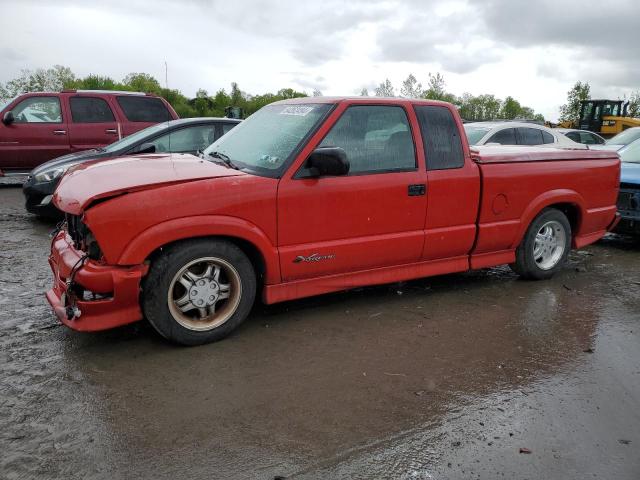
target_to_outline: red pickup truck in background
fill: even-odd
[[[595,242],[615,225],[620,163],[618,156],[612,152],[531,147],[486,147],[470,150],[456,108],[444,102],[358,97],[354,98],[305,98],[280,102],[265,107],[206,149],[201,158],[185,155],[134,156],[77,167],[63,178],[54,196],[54,204],[66,214],[66,225],[53,238],[50,262],[56,280],[46,296],[60,320],[73,329],[88,331],[105,329],[147,318],[160,334],[176,343],[195,345],[224,338],[247,317],[258,291],[266,304],[362,286],[508,264],[524,278],[546,279],[562,268],[570,250]]]
[[[0,107],[0,172],[9,173],[27,172],[46,161],[73,152],[105,146],[133,133],[160,122],[179,118],[170,104],[160,97],[144,93],[90,90],[65,90],[57,93],[40,92],[21,94]]]

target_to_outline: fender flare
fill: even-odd
[[[270,284],[280,282],[280,271],[278,250],[260,228],[250,222],[236,217],[217,215],[204,215],[200,216],[185,217],[169,220],[153,226],[142,232],[131,241],[122,252],[117,262],[121,265],[131,265],[143,263],[151,253],[163,246],[177,241],[201,237],[216,236],[224,236],[243,240],[252,244],[263,257],[265,269],[265,283]]]
[[[521,242],[529,226],[535,218],[543,209],[555,204],[561,203],[574,205],[578,212],[577,227],[571,236],[575,239],[581,227],[581,222],[586,210],[586,203],[583,197],[575,191],[567,189],[558,189],[542,193],[531,202],[522,214],[521,219],[520,227],[511,248],[515,249]]]

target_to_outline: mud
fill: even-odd
[[[365,289],[265,307],[260,305],[235,335],[219,343],[196,348],[179,348],[166,344],[144,323],[97,334],[78,334],[58,325],[42,296],[51,279],[47,264],[49,226],[24,212],[19,188],[0,188],[0,478],[105,479],[320,478],[324,479],[595,478],[640,479],[640,243],[612,235],[598,244],[571,255],[570,265],[552,281],[524,282],[504,267]]]

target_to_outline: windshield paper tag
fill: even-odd
[[[282,115],[286,115],[305,116],[315,108],[311,106],[287,106],[279,113]]]

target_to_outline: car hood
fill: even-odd
[[[245,175],[246,173],[187,154],[151,154],[147,155],[128,156],[102,161],[90,162],[73,167],[62,179],[54,194],[53,202],[62,211],[77,215],[81,213],[96,200],[107,198],[130,192],[144,190],[161,186],[205,179]]]
[[[90,160],[113,157],[113,153],[106,152],[95,149],[91,149],[72,153],[52,159],[34,168],[30,175],[35,175],[45,171],[70,165]]]
[[[640,163],[625,162],[621,162],[621,183],[640,185]]]

